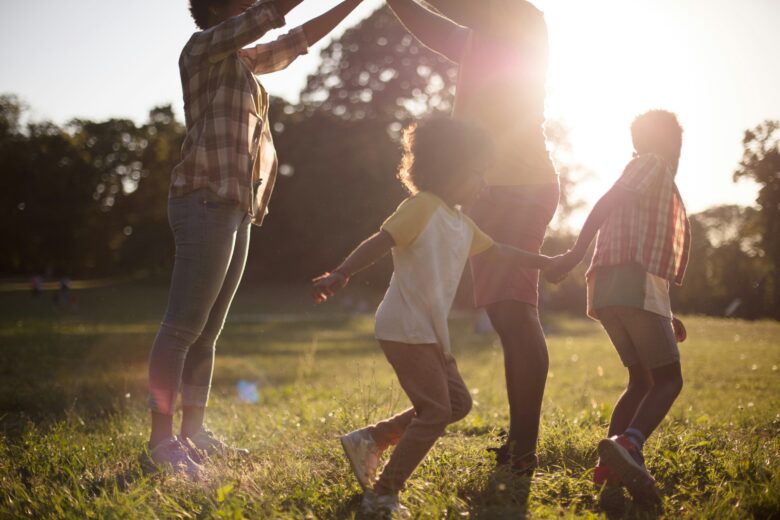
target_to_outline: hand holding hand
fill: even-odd
[[[567,252],[567,253],[551,258],[547,267],[543,269],[545,278],[549,283],[560,283],[581,260],[571,251]]]
[[[675,317],[673,317],[672,320],[673,329],[675,334],[676,340],[680,343],[684,342],[687,338],[687,331],[682,321]]]
[[[340,272],[335,271],[333,272],[327,272],[317,277],[312,280],[312,296],[316,304],[322,303],[335,294],[339,290],[343,289],[349,283],[349,278]]]

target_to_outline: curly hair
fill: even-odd
[[[213,5],[222,5],[226,4],[228,0],[190,0],[190,7],[189,9],[193,19],[198,27],[203,30],[210,28],[208,24],[209,18],[209,8]]]
[[[632,123],[631,128],[632,139],[635,150],[640,153],[668,151],[670,147],[681,147],[683,129],[674,113],[663,110],[651,110],[636,117]]]
[[[471,168],[475,168],[488,159],[491,152],[490,142],[486,134],[476,126],[442,117],[438,117],[410,125],[404,130],[402,138],[403,153],[397,177],[411,195],[421,191],[426,191],[445,197],[468,178]]]

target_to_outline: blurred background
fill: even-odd
[[[592,203],[614,182],[631,156],[629,126],[633,117],[652,107],[677,111],[686,133],[678,183],[691,215],[694,243],[685,286],[673,292],[675,312],[780,319],[780,72],[771,58],[780,46],[780,5],[774,0],[729,1],[538,1],[534,3],[547,13],[551,49],[547,105],[549,146],[561,175],[564,196],[544,250],[549,254],[567,250]],[[0,291],[27,299],[27,293],[55,295],[102,285],[166,287],[173,261],[173,244],[165,213],[170,170],[177,161],[184,133],[177,63],[179,51],[194,29],[185,0],[83,0],[68,2],[5,3],[0,9],[0,159],[2,169]],[[251,250],[241,294],[248,301],[291,292],[304,295],[306,280],[335,265],[358,242],[373,232],[405,196],[394,175],[400,155],[398,137],[403,126],[418,117],[451,110],[457,67],[418,44],[379,0],[366,0],[337,31],[287,70],[260,79],[273,95],[270,118],[281,163],[280,176],[265,226],[253,229]],[[543,286],[543,311],[583,312],[584,304],[584,266],[559,286]],[[346,306],[370,311],[385,287],[390,268],[388,262],[360,276],[354,294],[343,297]],[[296,25],[336,4],[332,1],[309,0],[288,16],[288,25]],[[467,276],[459,305],[469,307]]]

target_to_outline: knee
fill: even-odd
[[[656,385],[662,385],[665,390],[676,398],[681,392],[683,387],[683,380],[681,374],[676,374],[669,377],[656,382]]]
[[[451,417],[450,422],[453,423],[458,421],[464,418],[469,414],[471,410],[473,405],[473,401],[469,393],[465,393],[463,399],[455,403],[451,403]]]
[[[165,323],[163,323],[158,332],[153,345],[153,351],[162,351],[175,352],[182,355],[187,353],[192,346],[199,338],[200,334],[183,328]]]
[[[447,405],[441,404],[442,405],[429,406],[417,414],[417,420],[421,423],[425,424],[429,429],[434,430],[438,433],[443,432],[447,425],[451,422],[453,415],[452,407],[448,404]]]
[[[208,334],[204,331],[193,343],[190,347],[190,354],[201,356],[213,356],[215,351],[216,339],[215,335]]]
[[[645,379],[639,380],[635,380],[631,379],[626,388],[626,393],[634,396],[641,397],[647,394],[654,386],[653,382]]]

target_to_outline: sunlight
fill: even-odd
[[[636,115],[653,108],[662,108],[676,112],[686,132],[681,165],[680,189],[692,209],[701,209],[715,200],[737,198],[749,205],[755,196],[754,188],[746,184],[734,185],[731,181],[731,166],[740,153],[740,128],[734,128],[734,141],[713,151],[712,143],[718,140],[718,125],[739,117],[739,107],[722,102],[730,97],[721,61],[729,56],[714,54],[708,47],[718,36],[712,33],[714,24],[718,30],[725,21],[696,19],[685,5],[668,2],[621,2],[606,0],[585,3],[540,1],[535,4],[545,11],[550,37],[550,65],[548,77],[547,118],[561,121],[568,127],[573,156],[594,174],[578,186],[577,193],[589,206],[616,179],[631,156],[630,123]],[[703,190],[697,178],[684,173],[703,169],[717,174]],[[692,156],[691,150],[712,150],[705,156]]]

